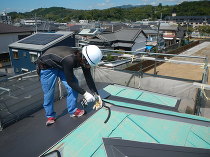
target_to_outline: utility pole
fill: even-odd
[[[37,23],[36,12],[35,15],[35,31],[37,34]]]
[[[160,18],[158,21],[158,27],[157,40],[157,44],[156,45],[157,49],[156,53],[160,52],[159,51],[159,36],[160,22]],[[155,61],[154,69],[154,75],[156,75],[157,74],[156,70],[157,62]],[[156,61],[157,56],[158,55],[155,55],[155,59]],[[161,19],[162,17],[162,12],[161,14]]]

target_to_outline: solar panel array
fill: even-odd
[[[45,45],[63,36],[62,34],[36,34],[32,36],[25,39],[21,41],[18,42],[20,43],[28,44],[41,45]]]

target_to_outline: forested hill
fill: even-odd
[[[90,10],[77,10],[60,7],[42,8],[36,9],[30,12],[21,13],[13,12],[8,13],[12,18],[13,20],[17,20],[23,18],[34,18],[36,13],[36,17],[40,18],[57,21],[58,22],[68,22],[72,20],[78,20],[83,19],[101,21],[136,21],[149,18],[153,20],[162,17],[163,18],[167,16],[171,16],[172,12],[176,12],[177,16],[201,16],[205,15],[206,16],[210,16],[210,1],[195,1],[191,2],[182,2],[181,4],[172,6],[163,6],[161,3],[157,6],[147,5],[143,6],[129,7],[118,7],[101,10],[96,9]]]

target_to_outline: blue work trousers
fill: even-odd
[[[67,90],[67,108],[69,113],[72,114],[77,110],[76,106],[77,102],[78,92],[77,92],[70,87],[67,82],[65,77],[64,72],[58,69],[47,69],[45,70],[41,70],[40,75],[40,79],[42,87],[42,89],[44,93],[44,102],[43,106],[45,110],[47,119],[48,118],[51,117],[56,117],[56,113],[54,110],[54,104],[53,106],[54,98],[55,86],[58,76],[66,88]],[[76,77],[74,77],[74,82],[75,80],[78,84],[78,81]]]

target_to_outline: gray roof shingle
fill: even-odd
[[[127,28],[126,29],[122,29],[115,32],[116,33],[104,34],[98,35],[99,39],[105,40],[108,41],[113,41],[117,40],[124,41],[134,41],[139,34],[142,30],[141,29]]]

